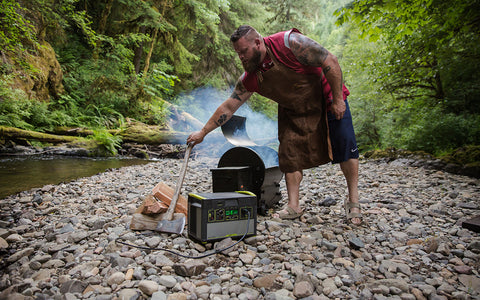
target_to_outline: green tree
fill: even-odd
[[[363,84],[377,91],[381,100],[363,98],[360,102],[369,101],[375,102],[376,118],[369,121],[375,121],[375,127],[365,119],[360,127],[367,130],[369,136],[378,136],[379,141],[373,145],[405,147],[433,152],[460,146],[466,143],[478,143],[478,122],[474,122],[480,112],[479,99],[480,78],[477,71],[480,66],[480,60],[478,44],[480,15],[479,10],[480,1],[455,1],[447,3],[443,1],[433,0],[417,1],[413,2],[404,0],[381,2],[362,1],[356,0],[338,12],[339,24],[347,23],[351,24],[345,55],[348,53],[353,72],[358,75],[363,71],[366,76],[360,77],[369,80]],[[374,54],[363,51],[366,42],[353,38],[358,32],[362,38],[367,36],[376,49]],[[437,134],[449,136],[453,133],[445,128],[460,128],[467,134],[452,136],[452,143],[447,143]],[[470,120],[477,125],[469,126],[460,120]],[[360,78],[346,77],[354,81]]]
[[[29,20],[24,17],[25,11],[19,4],[17,1],[7,0],[1,0],[0,5],[0,52],[9,51],[18,54],[25,50],[35,48],[37,44],[34,27]]]

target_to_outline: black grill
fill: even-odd
[[[280,181],[283,175],[278,165],[278,155],[275,150],[266,146],[244,146],[231,148],[222,155],[218,163],[217,168],[211,169],[213,192],[220,192],[249,191],[254,193],[257,197],[257,209],[260,214],[265,215],[266,211],[281,200],[280,185]]]

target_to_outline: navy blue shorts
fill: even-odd
[[[329,127],[329,132],[331,143],[332,149],[333,159],[332,163],[339,163],[344,162],[350,159],[355,159],[359,158],[359,153],[357,145],[350,111],[348,101],[345,101],[346,106],[346,110],[344,115],[342,119],[338,120],[335,117],[331,112],[327,112],[328,121]]]

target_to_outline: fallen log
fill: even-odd
[[[27,130],[16,128],[10,127],[0,126],[0,139],[10,140],[14,139],[18,139],[37,140],[43,142],[58,144],[61,143],[67,143],[72,142],[83,141],[86,139],[82,137],[71,136],[57,135]]]
[[[153,129],[149,127],[141,128],[137,126],[133,126],[117,132],[117,136],[121,137],[122,141],[140,144],[154,145],[163,144],[184,144],[188,136],[188,133],[169,131],[167,130]],[[68,135],[58,135],[33,131],[10,127],[0,126],[0,139],[7,140],[25,139],[26,140],[36,140],[42,142],[56,144],[78,142],[83,142],[89,139],[88,138]],[[84,135],[86,131],[82,131],[83,135]]]
[[[130,126],[119,132],[118,134],[122,139],[123,142],[129,142],[133,143],[150,145],[167,144],[185,144],[188,134],[183,132],[174,132],[176,131],[163,130],[154,126],[147,126],[149,127],[135,125],[134,126]]]
[[[53,131],[48,133],[57,135],[74,136],[79,136],[86,137],[92,135],[94,135],[94,131],[90,129],[77,127],[75,128],[64,127],[62,126],[63,127],[58,127],[53,130]],[[107,132],[113,135],[117,135],[120,131],[120,129],[109,129],[111,130],[107,130]]]

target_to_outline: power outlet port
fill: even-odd
[[[240,210],[240,219],[248,219],[248,218],[252,219],[253,217],[253,211],[252,207],[242,207]]]

